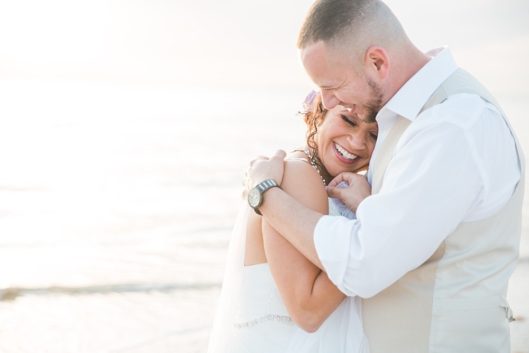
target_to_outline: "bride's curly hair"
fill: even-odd
[[[302,116],[304,121],[307,125],[306,139],[307,145],[312,158],[318,158],[318,148],[315,139],[319,127],[323,121],[328,110],[323,106],[321,95],[319,92],[313,91],[307,95],[303,105],[303,109],[300,113]]]

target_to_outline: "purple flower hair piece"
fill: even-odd
[[[317,91],[313,90],[311,90],[304,100],[303,107],[305,111],[308,111],[312,109],[312,107],[314,100],[318,93]]]

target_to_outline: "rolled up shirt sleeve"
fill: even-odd
[[[347,284],[345,277],[350,257],[355,255],[350,253],[360,248],[351,244],[357,239],[353,236],[357,231],[358,221],[349,219],[341,216],[322,216],[317,224],[314,233],[314,241],[317,254],[329,278],[337,287],[341,291],[348,296],[353,296],[358,295]]]

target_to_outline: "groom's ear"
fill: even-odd
[[[385,80],[387,78],[389,70],[389,56],[387,52],[384,48],[377,46],[370,46],[366,51],[364,60],[366,69],[372,77],[376,77],[377,81]]]

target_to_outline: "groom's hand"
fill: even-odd
[[[271,158],[260,156],[250,162],[250,166],[246,174],[246,191],[252,188],[259,183],[267,179],[274,179],[280,186],[282,181],[284,169],[284,160],[286,153],[282,150],[278,150]]]
[[[366,177],[355,173],[345,172],[335,177],[329,184],[327,187],[327,192],[330,197],[337,198],[339,199],[355,213],[359,204],[367,197],[371,195],[371,187],[368,182]]]

